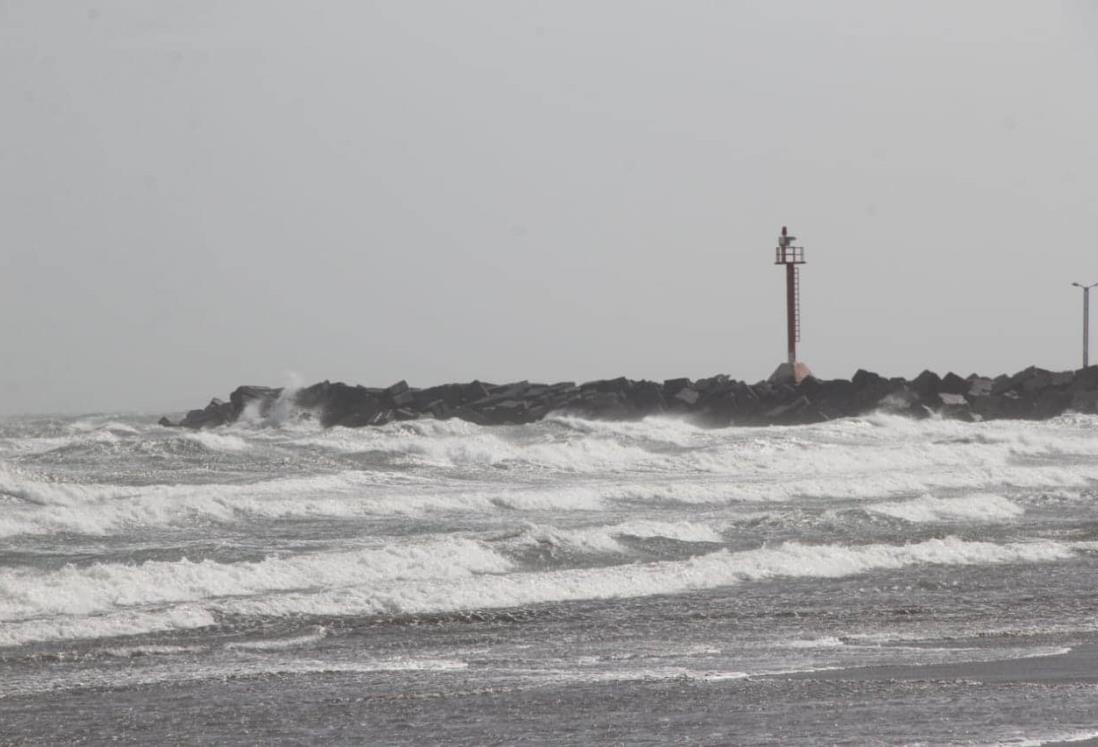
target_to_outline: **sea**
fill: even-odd
[[[609,423],[559,415],[528,425],[484,427],[458,420],[414,420],[373,428],[326,430],[300,414],[278,408],[266,419],[250,413],[232,426],[196,432],[158,426],[152,416],[17,417],[0,420],[0,744],[534,744],[806,744],[1031,745],[1093,742],[1098,736],[1098,416],[1069,415],[1045,422],[918,420],[882,413],[807,426],[703,428],[673,417]]]

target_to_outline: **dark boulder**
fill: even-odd
[[[941,390],[942,379],[935,373],[929,370],[923,370],[910,384],[910,389],[918,395],[924,400],[930,400],[938,395]]]
[[[663,412],[666,408],[666,403],[663,394],[663,388],[660,384],[650,381],[637,381],[626,394],[628,404],[642,417]]]
[[[966,394],[970,389],[970,385],[968,381],[962,378],[953,372],[949,372],[942,378],[938,389],[939,393],[962,395]]]
[[[855,404],[855,387],[851,381],[843,380],[823,380],[811,377],[799,384],[798,391],[809,400],[822,421],[857,414]]]
[[[459,384],[448,384],[415,391],[413,395],[413,401],[416,408],[420,410],[436,410],[439,403],[450,409],[458,407],[463,401],[463,386]]]
[[[1004,394],[993,394],[975,399],[970,402],[972,411],[985,420],[996,419],[1030,419],[1033,411],[1033,404],[1030,399],[1021,397],[1015,392],[1008,392]]]
[[[1054,372],[1049,381],[1049,386],[1056,388],[1069,388],[1074,382],[1076,375],[1075,371],[1063,371],[1061,372]]]
[[[692,385],[692,380],[688,378],[678,378],[676,379],[668,379],[663,382],[663,395],[665,400],[669,400],[675,396],[681,390]]]
[[[325,427],[341,426],[350,427],[378,424],[378,414],[383,408],[383,402],[376,392],[363,387],[325,381],[298,391],[294,402],[300,407],[318,411],[321,424]]]
[[[1076,392],[1094,391],[1098,390],[1098,365],[1080,369],[1075,372],[1071,386],[1071,391]]]
[[[887,385],[887,380],[875,373],[862,369],[858,369],[851,379],[851,383],[855,390],[860,391],[879,388],[883,385]]]
[[[1009,377],[1000,377],[995,380],[992,393],[998,395],[1010,392],[1034,392],[1049,385],[1053,374],[1047,370],[1031,366]]]
[[[1050,371],[1044,369],[1032,368],[1029,375],[1021,382],[1021,388],[1023,392],[1030,393],[1038,392],[1054,385],[1054,374]]]
[[[229,398],[232,408],[232,420],[238,419],[244,411],[250,406],[257,408],[257,414],[264,418],[269,412],[271,407],[282,395],[283,389],[263,386],[245,385],[239,387],[231,393]]]
[[[940,392],[938,395],[941,401],[941,406],[939,411],[943,417],[968,421],[970,422],[983,419],[973,411],[968,400],[964,395],[946,392]]]
[[[623,395],[617,392],[600,392],[593,390],[581,391],[580,396],[568,405],[564,410],[580,415],[597,419],[617,419],[622,420],[635,419],[637,415],[633,409],[629,407]]]
[[[488,396],[490,386],[478,380],[466,384],[462,385],[462,401],[468,403],[476,401]]]
[[[603,393],[626,393],[631,387],[631,381],[623,376],[618,378],[609,380],[601,380],[585,383],[582,388],[593,388],[595,391]]]
[[[1051,387],[1040,392],[1034,399],[1029,417],[1036,419],[1045,419],[1058,416],[1071,408],[1073,401],[1073,394],[1068,391]]]
[[[559,382],[550,386],[537,400],[537,406],[544,409],[546,413],[567,408],[581,394],[581,390],[572,382]]]
[[[777,424],[791,424],[799,421],[803,422],[800,416],[806,412],[811,404],[807,397],[802,395],[787,403],[779,405],[773,408],[766,413],[767,419]]]
[[[701,395],[694,387],[687,386],[678,391],[674,396],[673,399],[680,403],[684,404],[688,407],[692,406],[697,403]]]
[[[851,379],[852,392],[849,404],[850,410],[847,414],[855,415],[867,413],[879,408],[888,396],[905,389],[906,382],[900,383],[887,379],[875,373],[859,369]]]
[[[387,388],[382,392],[381,400],[387,408],[396,409],[406,408],[414,403],[414,395],[406,381],[402,380]]]
[[[994,387],[994,381],[989,378],[976,376],[972,376],[967,380],[968,388],[966,395],[970,400],[991,395]]]
[[[186,428],[197,429],[213,428],[231,422],[233,415],[233,407],[231,403],[215,398],[203,409],[190,410],[178,425]]]
[[[487,395],[470,403],[471,407],[482,410],[508,400],[522,400],[532,385],[526,380],[503,385],[491,387]]]
[[[1080,413],[1091,414],[1098,414],[1098,390],[1093,390],[1089,391],[1075,391],[1071,396],[1070,409]]]

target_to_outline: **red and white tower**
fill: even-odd
[[[785,265],[786,279],[787,334],[788,368],[785,375],[790,375],[798,383],[810,374],[806,366],[798,362],[796,346],[801,337],[800,280],[800,265],[805,264],[804,251],[803,247],[793,245],[796,237],[789,234],[787,228],[783,225],[775,257],[775,265]]]
[[[792,366],[797,363],[796,345],[800,340],[800,285],[799,281],[800,265],[805,263],[803,247],[793,246],[796,237],[788,234],[787,227],[783,226],[776,251],[775,264],[784,265],[786,269],[787,314],[788,361]]]

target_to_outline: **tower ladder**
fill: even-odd
[[[800,265],[794,267],[794,319],[795,341],[801,343],[801,312],[800,289]]]

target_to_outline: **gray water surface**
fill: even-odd
[[[807,427],[705,430],[675,420],[603,423],[560,417],[525,426],[486,428],[456,421],[417,421],[372,429],[323,431],[309,421],[255,422],[198,434],[163,428],[140,416],[0,420],[0,740],[5,743],[268,744],[372,743],[1039,744],[1098,735],[1098,682],[1093,675],[1098,625],[1098,418],[1072,415],[1044,423],[917,421],[878,415]]]

